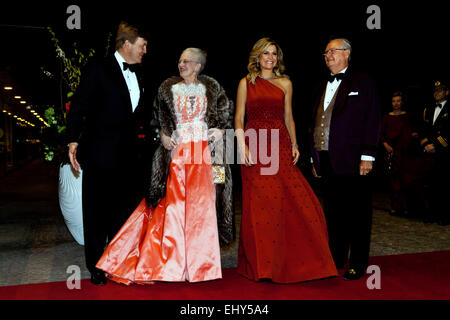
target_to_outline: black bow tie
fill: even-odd
[[[344,76],[344,73],[340,73],[333,75],[329,75],[328,80],[330,83],[334,82],[335,79],[340,80],[342,80]]]
[[[136,72],[138,65],[136,64],[128,64],[127,62],[123,62],[123,69],[125,72],[128,68],[131,72]]]
[[[434,107],[438,108],[442,108],[442,104],[438,104]]]

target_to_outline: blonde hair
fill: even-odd
[[[279,45],[273,40],[269,38],[265,37],[266,38],[259,39],[254,45],[250,53],[249,58],[249,62],[247,68],[249,72],[246,78],[248,79],[250,83],[254,84],[257,77],[260,74],[259,59],[261,55],[268,47],[272,45],[276,47],[277,55],[277,64],[274,66],[273,71],[276,77],[287,77],[284,75],[285,67],[283,59],[283,53]]]

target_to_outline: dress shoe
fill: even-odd
[[[346,280],[357,280],[363,276],[364,272],[356,270],[357,269],[350,268],[344,273],[343,278]]]
[[[402,215],[400,210],[391,209],[389,212],[390,215],[393,216],[400,216]]]
[[[389,211],[389,214],[392,216],[403,217],[407,215],[407,211],[402,209],[393,209]]]
[[[104,273],[105,272],[95,272],[91,274],[91,283],[95,285],[106,285],[106,277]]]
[[[425,217],[424,219],[423,217],[423,222],[427,224],[429,223],[433,223],[436,222],[436,218],[432,217]]]

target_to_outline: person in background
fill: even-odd
[[[392,103],[392,111],[382,117],[381,141],[385,151],[385,165],[389,176],[391,191],[391,207],[390,214],[394,216],[404,216],[408,214],[408,185],[412,176],[408,171],[409,165],[409,147],[417,133],[412,132],[410,116],[404,109],[404,94],[400,91],[392,93],[391,105]]]
[[[432,159],[432,163],[429,171],[426,177],[425,188],[425,193],[428,204],[428,209],[423,221],[428,222],[436,222],[441,225],[448,225],[450,222],[450,208],[448,198],[450,191],[449,184],[450,173],[449,164],[450,157],[449,146],[450,122],[448,97],[450,92],[447,83],[443,81],[435,81],[433,88],[434,103],[430,106],[426,107],[423,112],[423,126],[420,135],[420,144],[425,155]]]

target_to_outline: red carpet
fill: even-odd
[[[100,287],[92,285],[88,279],[81,280],[81,289],[68,290],[65,282],[59,282],[0,287],[0,300],[7,300],[146,300],[320,300],[450,300],[450,251],[375,257],[371,257],[370,264],[379,266],[381,270],[381,289],[367,289],[369,274],[356,281],[346,281],[341,278],[331,278],[296,284],[275,284],[268,282],[255,283],[244,278],[237,274],[236,269],[223,269],[223,280],[201,283],[158,283],[146,286],[134,285],[128,287],[110,282],[105,286]]]

